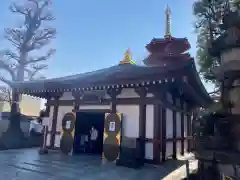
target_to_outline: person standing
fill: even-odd
[[[37,118],[31,121],[30,124],[29,130],[30,136],[41,136],[43,134],[43,130],[42,119],[39,117],[37,117]]]
[[[90,150],[93,154],[96,150],[95,151],[96,145],[96,144],[98,136],[98,132],[96,128],[95,130],[95,128],[93,125],[90,131]]]

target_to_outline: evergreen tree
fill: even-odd
[[[240,0],[228,1],[230,0],[197,0],[193,6],[193,12],[197,20],[196,25],[196,31],[198,35],[197,44],[197,57],[198,63],[200,67],[200,74],[206,82],[213,83],[216,88],[216,91],[212,93],[219,93],[219,85],[213,73],[214,68],[217,68],[220,64],[220,59],[211,57],[208,52],[209,44],[224,32],[218,28],[224,14],[228,12],[231,8],[235,8],[240,9]]]

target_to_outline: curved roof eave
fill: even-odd
[[[191,70],[192,75],[193,73],[194,80],[195,80],[198,87],[194,90],[197,92],[201,93],[202,97],[203,98],[205,102],[205,106],[206,106],[210,105],[213,101],[209,95],[206,89],[201,80],[195,65],[194,60],[192,61]]]
[[[187,66],[187,63],[182,63],[177,66],[165,67],[164,66],[160,67],[152,67],[133,65],[119,65],[106,68],[95,71],[69,76],[58,78],[48,79],[36,81],[18,82],[14,83],[12,88],[22,89],[19,91],[25,91],[25,89],[32,90],[37,90],[41,88],[43,90],[49,88],[54,88],[54,84],[56,87],[62,85],[67,88],[71,88],[75,86],[74,88],[78,88],[77,86],[82,87],[101,83],[111,83],[118,84],[117,80],[131,81],[134,79],[139,79],[143,78],[146,80],[147,77],[156,75],[159,76],[165,74],[168,76],[168,73],[171,72],[182,69]]]

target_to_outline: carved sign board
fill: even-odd
[[[115,131],[116,127],[115,129],[115,122],[110,122],[109,125],[109,131],[111,132]]]
[[[100,102],[101,100],[101,98],[99,96],[95,95],[83,95],[81,99],[83,100],[81,101],[88,102],[92,102],[92,103],[96,102]]]
[[[71,121],[69,120],[67,121],[66,122],[65,128],[67,129],[70,129],[71,127]]]
[[[81,96],[82,101],[89,103],[93,103],[100,102],[103,100],[104,100],[105,96],[106,96],[106,92],[104,91],[100,91],[101,90],[97,91],[88,91],[83,93],[82,98]]]

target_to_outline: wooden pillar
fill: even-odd
[[[184,117],[184,113],[182,110],[181,115],[181,121],[180,119],[181,123],[180,125],[181,127],[181,150],[180,151],[181,155],[184,155],[184,145],[185,141],[184,132],[185,132],[184,125],[184,120],[185,122]],[[181,98],[180,104],[181,102],[181,108],[183,111],[184,107],[184,102]]]
[[[59,102],[58,102],[60,97],[61,97],[62,94],[58,93],[54,94],[54,97],[53,97],[55,101],[53,112],[53,117],[52,121],[51,134],[50,144],[50,148],[54,148],[55,140],[56,132],[57,120],[58,116]]]
[[[107,90],[107,94],[111,97],[111,111],[112,113],[116,113],[117,111],[116,107],[117,103],[116,98],[117,100],[117,96],[121,93],[121,89],[119,88],[120,89],[111,88]]]
[[[191,122],[191,116],[189,113],[187,116],[187,138],[188,136],[187,145],[187,152],[190,152],[191,150],[191,149],[193,138],[189,139],[189,137],[192,137],[191,130],[192,125]]]
[[[166,109],[165,107],[161,109],[163,110],[161,112],[162,118],[162,124],[161,128],[162,126],[161,133],[161,147],[162,161],[163,163],[166,159]]]
[[[165,161],[166,151],[166,111],[165,107],[162,106],[166,100],[166,95],[167,89],[165,85],[157,85],[149,88],[149,90],[154,96],[156,100],[154,104],[154,111],[153,138],[154,139],[153,144],[153,159],[155,164],[158,164]]]
[[[139,138],[140,148],[141,158],[145,159],[145,147],[146,131],[146,104],[145,99],[147,92],[147,91],[146,87],[137,87],[139,88],[135,88],[135,92],[140,96],[139,113]]]
[[[176,110],[172,109],[173,116],[171,117],[173,117],[172,121],[173,119],[173,125],[172,123],[173,127],[173,153],[172,158],[175,159],[176,159],[177,149],[177,123],[176,114]],[[176,97],[174,96],[172,97],[173,101],[173,104],[176,108]]]
[[[50,106],[49,102],[51,99],[51,94],[47,93],[46,94],[47,103],[46,101],[45,105],[46,108],[44,112],[44,117],[49,117],[50,113]],[[46,124],[45,123],[45,125],[46,125]]]
[[[74,97],[74,104],[73,111],[75,112],[79,110],[81,100],[80,99],[83,94],[83,92],[81,91],[75,91],[77,92],[72,92],[72,96]]]
[[[154,141],[153,142],[153,159],[155,164],[159,164],[161,162],[161,158],[160,156],[162,144],[161,140],[162,120],[162,108],[160,104],[159,103],[155,103],[157,104],[154,104],[154,119],[153,132],[154,130],[153,137]]]
[[[44,117],[49,117],[50,113],[50,109],[49,100],[51,99],[47,99],[47,103],[45,103],[46,109],[44,112]]]
[[[158,107],[160,112],[159,114],[160,120],[160,129],[161,127],[159,134],[160,132],[160,145],[159,149],[160,147],[161,157],[161,162],[164,162],[166,159],[166,122],[167,124],[166,120],[167,116],[166,118],[166,107],[162,106],[160,109],[160,106]],[[160,88],[161,92],[158,98],[159,101],[160,99],[162,103],[168,103],[165,101],[167,101],[166,97],[167,93],[167,88],[165,86],[161,86]],[[159,91],[158,92],[159,94]]]

